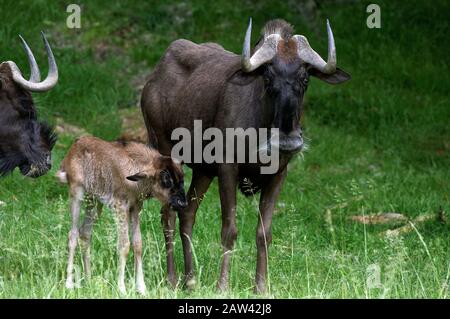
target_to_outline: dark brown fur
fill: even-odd
[[[23,174],[30,177],[38,177],[46,173],[51,167],[51,151],[56,141],[56,136],[50,126],[44,122],[39,121],[37,117],[37,111],[30,92],[22,88],[14,82],[10,67],[7,63],[0,63],[0,177],[9,174],[18,166]]]
[[[283,39],[287,40],[291,38],[294,33],[294,29],[292,25],[281,19],[276,19],[268,22],[267,22],[262,31],[262,35],[279,34],[281,35]]]
[[[280,58],[281,59],[286,63],[288,64],[294,62],[297,58],[297,46],[296,42],[292,39],[290,39],[286,41],[280,41],[278,44],[278,54]]]
[[[184,39],[173,41],[155,68],[143,90],[141,106],[151,144],[164,154],[169,155],[176,141],[170,139],[173,130],[181,127],[193,132],[194,120],[202,119],[203,130],[212,127],[221,129],[225,137],[225,128],[280,128],[280,164],[277,173],[269,175],[260,175],[260,163],[228,164],[208,163],[188,164],[193,170],[193,177],[188,193],[188,207],[179,213],[181,238],[183,245],[186,284],[190,287],[194,284],[191,239],[197,209],[213,178],[218,177],[222,216],[222,233],[223,258],[218,287],[222,290],[227,288],[231,252],[237,237],[236,212],[236,190],[238,185],[247,196],[261,190],[259,209],[260,213],[256,237],[257,248],[256,289],[263,292],[266,288],[267,252],[271,239],[271,226],[273,210],[287,171],[287,165],[294,152],[299,150],[303,144],[300,122],[302,104],[310,73],[326,81],[331,77],[314,71],[299,59],[296,48],[291,40],[293,28],[283,20],[276,20],[267,23],[262,36],[274,33],[280,34],[284,40],[279,45],[279,52],[270,62],[249,73],[244,73],[241,68],[241,57],[224,49],[218,44],[196,44]],[[175,225],[175,215],[167,206],[161,210],[165,234],[169,282],[176,284],[175,264],[173,257],[173,236]],[[335,83],[339,83],[340,79],[337,75]],[[261,39],[255,48],[262,45]]]

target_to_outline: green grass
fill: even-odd
[[[339,65],[353,76],[352,82],[334,87],[312,79],[305,102],[304,125],[311,149],[292,161],[273,221],[273,242],[269,256],[270,298],[449,298],[450,254],[449,226],[432,220],[417,226],[417,230],[391,240],[380,235],[385,226],[365,226],[348,221],[348,216],[385,212],[400,212],[411,218],[443,210],[450,212],[450,129],[448,15],[450,7],[447,1],[377,1],[382,10],[382,29],[371,30],[365,27],[367,1],[323,1],[314,19],[306,20],[301,1],[264,1],[253,4],[249,1],[192,1],[182,4],[154,1],[129,1],[125,4],[106,1],[85,1],[82,7],[82,30],[70,30],[65,27],[65,1],[0,1],[0,6],[8,21],[0,25],[0,61],[15,60],[25,71],[27,65],[17,34],[23,34],[35,52],[43,73],[46,72],[44,49],[38,33],[45,30],[54,50],[60,70],[60,84],[49,93],[33,95],[41,116],[53,123],[57,116],[102,138],[113,139],[120,134],[119,109],[136,105],[138,96],[132,84],[135,74],[147,74],[173,39],[186,38],[200,42],[217,41],[233,52],[240,52],[248,17],[252,15],[254,23],[253,42],[264,23],[271,18],[285,18],[310,39],[311,45],[324,55],[326,51],[325,18],[329,17],[335,34]],[[53,175],[74,138],[62,135],[54,151],[54,168],[48,175],[36,180],[25,179],[17,172],[0,182],[0,233],[0,297],[39,298],[120,298],[116,288],[117,258],[114,218],[107,210],[94,229],[93,250],[93,281],[71,292],[64,288],[69,220],[66,189],[57,183]],[[231,290],[225,295],[216,294],[215,283],[218,278],[221,254],[220,239],[220,207],[216,184],[212,185],[199,211],[193,241],[195,250],[198,287],[193,293],[168,288],[165,282],[165,255],[158,203],[148,202],[141,217],[144,242],[144,269],[150,298],[200,297],[252,297],[256,255],[255,236],[257,217],[257,201],[239,196],[237,217],[239,233],[231,268]],[[368,273],[375,267],[380,269],[380,288],[367,286]],[[178,271],[183,268],[180,239],[175,244]],[[128,273],[128,288],[133,286],[132,259],[130,254]],[[331,213],[333,230],[326,221],[327,208]],[[130,290],[128,297],[139,297]]]

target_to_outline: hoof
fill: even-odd
[[[263,284],[257,284],[254,289],[254,293],[259,295],[263,295],[267,293],[267,289],[265,285]]]
[[[188,291],[192,291],[194,290],[196,285],[196,280],[193,276],[189,278],[185,278],[183,282],[183,289],[187,290]]]
[[[219,293],[226,293],[228,290],[228,283],[223,281],[219,281],[217,285],[217,289]]]
[[[174,276],[172,277],[168,277],[167,280],[171,288],[175,289],[177,287],[178,283],[178,281],[176,277]]]
[[[120,294],[122,295],[126,295],[127,292],[125,286],[123,285],[119,285],[118,288]]]
[[[74,281],[66,281],[65,287],[67,288],[65,289],[74,289],[75,287],[74,283],[72,282]]]
[[[192,278],[188,279],[185,283],[185,287],[189,290],[194,290],[196,285],[196,280],[195,278]]]
[[[145,286],[141,287],[137,287],[136,291],[141,295],[144,296],[146,295],[147,291]]]

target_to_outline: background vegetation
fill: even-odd
[[[253,42],[264,23],[273,18],[284,18],[295,26],[298,33],[306,35],[315,49],[326,56],[325,18],[330,18],[335,35],[339,66],[352,74],[352,81],[342,86],[330,86],[317,80],[311,81],[305,102],[304,126],[311,148],[290,163],[289,175],[278,204],[273,224],[273,244],[269,258],[270,286],[269,297],[284,298],[447,298],[449,293],[450,259],[449,225],[438,221],[416,224],[412,231],[399,236],[383,236],[387,226],[362,225],[349,220],[349,216],[389,212],[401,213],[412,219],[450,209],[450,168],[449,39],[449,1],[376,1],[381,7],[382,29],[366,28],[366,6],[373,1],[229,1],[76,1],[82,5],[82,28],[74,31],[66,27],[66,7],[71,1],[22,1],[0,0],[2,22],[0,26],[0,61],[13,60],[28,71],[26,60],[17,35],[22,34],[33,49],[44,74],[46,70],[46,59],[38,31],[45,31],[53,48],[60,70],[60,83],[51,92],[33,95],[41,116],[58,125],[61,120],[103,138],[114,139],[120,135],[123,109],[139,116],[138,97],[145,79],[170,42],[180,37],[199,42],[214,41],[239,54],[248,18],[252,15],[254,24]],[[76,135],[67,130],[62,133],[54,151],[54,167],[51,173],[37,180],[24,179],[18,172],[0,181],[0,297],[55,298],[117,297],[115,228],[113,215],[106,211],[95,228],[93,243],[93,281],[86,285],[80,273],[81,288],[69,292],[64,287],[69,221],[66,188],[58,184],[53,175]],[[219,297],[215,289],[221,258],[219,201],[215,183],[199,210],[193,241],[199,285],[193,293],[168,288],[165,282],[165,256],[158,204],[150,201],[143,212],[144,260],[148,298]],[[238,210],[239,235],[232,263],[230,297],[252,297],[256,254],[255,235],[257,216],[257,199],[249,200],[240,196]],[[376,273],[380,269],[380,286],[367,285],[367,277]],[[178,270],[182,270],[181,242],[177,236],[176,253]],[[131,253],[128,274],[130,289],[134,280]],[[131,288],[128,297],[138,297]]]

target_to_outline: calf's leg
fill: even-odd
[[[135,273],[136,289],[140,294],[145,295],[146,293],[146,286],[144,280],[143,270],[142,265],[142,240],[140,228],[140,223],[139,214],[142,208],[142,204],[136,204],[135,206],[131,207],[130,212],[131,217],[132,237],[132,244],[134,256],[135,266]]]
[[[93,226],[97,218],[99,218],[102,210],[102,204],[91,196],[86,200],[86,210],[84,220],[82,225],[80,228],[80,245],[82,253],[83,262],[86,280],[90,280],[91,276],[90,257],[90,253],[92,232]]]
[[[256,237],[257,251],[256,281],[256,285],[255,289],[257,293],[262,293],[266,292],[267,263],[268,255],[268,248],[272,240],[271,226],[274,207],[286,175],[286,169],[273,176],[270,180],[263,188],[261,193],[259,209],[260,213],[257,229]]]
[[[223,258],[221,268],[220,277],[217,286],[220,291],[224,291],[228,289],[228,280],[232,249],[237,238],[236,213],[236,197],[237,175],[237,169],[236,165],[227,164],[220,166],[218,175],[219,179],[219,189],[221,205],[222,219],[222,225],[221,238],[223,250]]]
[[[129,251],[130,247],[129,232],[129,211],[127,205],[121,204],[116,206],[116,210],[118,233],[118,252],[119,256],[118,283],[118,288],[120,293],[124,294],[126,293],[125,280],[125,271],[126,261]]]
[[[72,221],[71,229],[68,236],[68,263],[67,267],[66,288],[70,289],[74,288],[73,275],[74,261],[74,257],[78,239],[79,235],[78,226],[80,212],[80,208],[83,197],[83,189],[80,187],[73,187],[70,191],[70,206]]]

